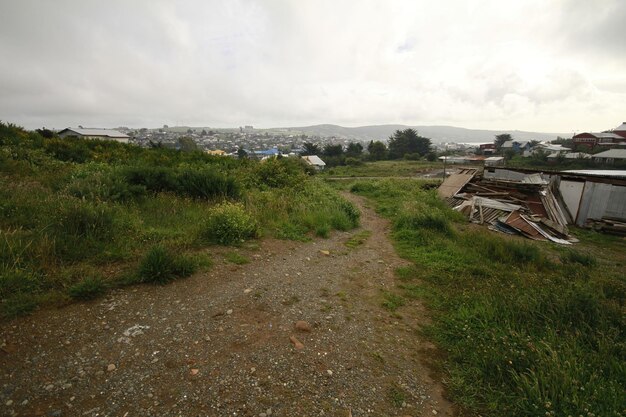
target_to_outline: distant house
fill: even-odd
[[[504,163],[504,157],[499,156],[495,156],[493,157],[489,157],[484,159],[484,162],[485,166],[496,166],[503,165]]]
[[[479,146],[479,150],[485,155],[493,155],[496,151],[496,145],[493,143],[488,143],[486,144],[480,144]]]
[[[117,141],[123,143],[128,143],[130,138],[129,136],[120,132],[115,130],[105,129],[95,129],[73,128],[67,128],[58,132],[58,136],[62,138],[72,136],[88,139],[111,140]]]
[[[322,159],[315,155],[311,155],[307,156],[303,156],[302,159],[308,164],[312,166],[318,170],[322,170],[324,169],[326,165],[324,161]]]
[[[577,134],[572,137],[573,144],[576,146],[585,146],[591,148],[598,146],[606,146],[608,147],[616,145],[626,144],[626,122],[624,122],[619,126],[612,130],[601,132],[584,132]]]
[[[622,162],[626,161],[626,149],[609,149],[611,150],[604,151],[597,154],[593,155],[593,159],[599,162],[607,163]]]
[[[502,144],[501,148],[504,150],[512,150],[517,153],[521,153],[530,150],[531,146],[530,142],[528,141],[522,141],[510,140],[512,141],[507,141]]]
[[[585,153],[581,152],[565,152],[567,153],[559,152],[554,152],[547,156],[548,160],[555,160],[559,158],[559,157],[570,160],[575,159],[588,159],[592,158],[592,155],[590,154]]]
[[[207,150],[206,153],[210,155],[219,156],[225,156],[226,154],[227,153],[223,150],[219,150],[220,149],[216,150]]]

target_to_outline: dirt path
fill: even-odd
[[[240,267],[226,262],[221,255],[215,254],[215,264],[209,271],[166,286],[139,286],[115,291],[103,299],[36,313],[1,326],[0,353],[0,415],[77,416],[343,416],[397,416],[453,416],[453,408],[442,396],[442,385],[432,380],[423,360],[432,348],[417,332],[425,320],[422,307],[414,300],[392,314],[381,306],[383,290],[394,291],[394,269],[404,263],[395,253],[387,236],[388,223],[374,214],[359,197],[347,196],[362,208],[362,227],[355,231],[335,234],[329,239],[304,243],[264,240],[258,249],[237,250],[252,261]],[[350,250],[344,242],[365,229],[373,234],[362,244]],[[294,322],[305,319],[313,328],[310,332],[295,331]],[[294,335],[305,347],[298,351],[289,340]]]

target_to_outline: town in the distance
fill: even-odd
[[[259,129],[249,125],[236,128],[223,128],[172,126],[164,125],[160,128],[138,128],[119,127],[114,129],[71,127],[54,132],[44,128],[38,130],[44,134],[57,134],[61,137],[72,136],[95,139],[113,140],[145,147],[164,147],[182,150],[200,150],[214,155],[263,159],[276,156],[315,155],[326,161],[325,166],[349,165],[367,161],[389,159],[430,159],[455,164],[503,165],[509,163],[525,166],[554,165],[556,170],[563,167],[590,168],[609,165],[619,169],[626,161],[626,121],[615,127],[599,132],[560,133],[556,134],[514,131],[494,131],[466,129],[443,126],[420,126],[386,125],[349,128],[333,125],[319,125],[306,127]],[[407,133],[428,146],[393,150],[394,135]]]

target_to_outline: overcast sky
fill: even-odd
[[[433,1],[356,0],[178,1],[0,0],[0,119],[28,127],[159,127],[164,124],[221,127],[251,126],[268,127],[333,123],[348,126],[394,123],[425,125],[443,124],[472,128],[565,132],[613,129],[626,119],[626,0],[447,0]]]

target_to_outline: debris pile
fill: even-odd
[[[438,189],[439,196],[444,199],[450,207],[462,213],[473,223],[488,225],[489,229],[508,234],[520,234],[531,239],[549,241],[564,244],[569,244],[578,241],[570,235],[567,227],[568,221],[562,206],[560,194],[556,183],[538,173],[524,175],[519,178],[486,177],[477,169],[467,167],[448,177]]]

